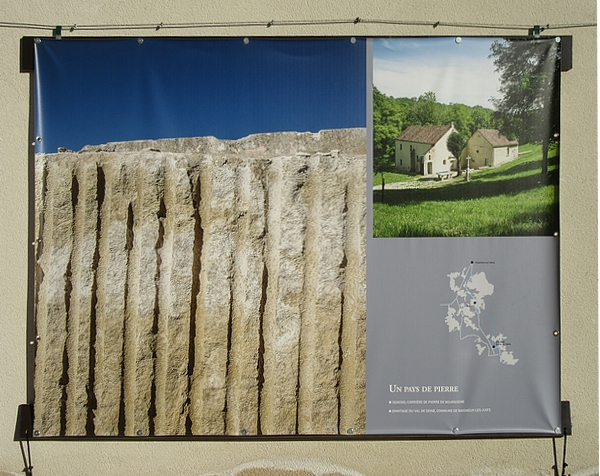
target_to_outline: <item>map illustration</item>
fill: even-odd
[[[441,305],[447,307],[447,314],[445,320],[450,333],[457,332],[461,341],[472,338],[479,356],[486,353],[488,357],[496,358],[504,365],[515,365],[520,360],[514,357],[513,352],[506,349],[509,344],[506,336],[496,330],[496,322],[494,316],[486,311],[485,298],[494,294],[494,285],[489,282],[484,272],[474,272],[474,262],[459,272],[453,272],[448,275],[450,288],[457,295],[451,303]]]

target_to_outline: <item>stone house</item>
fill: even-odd
[[[511,141],[501,134],[498,130],[492,129],[478,129],[471,137],[461,155],[461,159],[464,167],[467,167],[466,156],[470,156],[469,167],[472,169],[478,169],[484,167],[495,167],[512,160],[518,158],[518,141]]]
[[[446,176],[456,169],[456,159],[447,147],[447,139],[456,130],[452,124],[443,126],[408,126],[396,139],[395,169],[401,172],[409,172],[421,174],[425,176]]]

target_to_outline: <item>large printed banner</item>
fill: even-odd
[[[166,436],[395,435],[399,436],[560,435],[558,235],[559,45],[557,39],[441,38],[226,38],[35,39],[35,303],[34,434],[41,437]]]

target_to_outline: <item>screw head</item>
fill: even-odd
[[[555,427],[554,429],[554,433],[558,435],[561,434],[561,429],[559,427]]]
[[[137,433],[136,431],[137,436],[143,436],[143,431],[141,430],[137,430]]]
[[[137,43],[141,45],[142,43],[143,45],[144,39],[142,38],[138,38],[137,41]]]
[[[33,435],[37,437],[40,436],[41,432],[38,430],[34,430],[33,433]]]
[[[559,331],[557,330],[556,329],[553,333],[554,336],[559,336]]]
[[[242,429],[241,432],[242,435],[247,435],[247,431],[246,429]]]
[[[455,428],[454,427],[452,431],[453,433],[454,434],[458,434],[460,430],[458,429],[460,428],[456,427]]]

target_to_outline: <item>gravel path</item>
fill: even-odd
[[[389,183],[385,185],[385,189],[388,190],[416,189],[420,189],[435,188],[442,186],[443,182],[431,180],[432,181],[423,181],[401,182]],[[381,190],[381,185],[377,185],[373,187],[373,190]],[[447,181],[443,184],[448,183]]]

